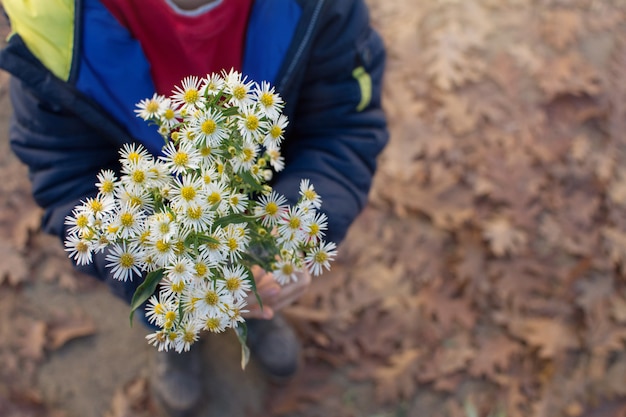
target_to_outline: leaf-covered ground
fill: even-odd
[[[389,59],[384,100],[393,138],[381,157],[370,203],[351,230],[332,272],[316,280],[305,298],[286,313],[304,340],[304,364],[296,380],[284,388],[269,385],[252,365],[245,373],[238,370],[238,349],[233,337],[211,338],[206,346],[208,392],[202,415],[314,416],[543,417],[625,417],[626,413],[626,105],[626,3],[622,0],[371,0],[372,20],[387,42]],[[58,242],[37,232],[39,212],[29,196],[26,170],[9,154],[4,133],[0,142],[0,375],[0,416],[137,417],[160,415],[150,394],[146,368],[154,353],[145,345],[141,327],[128,328],[126,307],[96,282],[73,273]],[[0,121],[4,127],[9,113],[4,76],[1,91]]]

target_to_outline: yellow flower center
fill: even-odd
[[[88,244],[84,242],[80,241],[76,244],[75,248],[77,252],[84,253],[88,252],[89,248]]]
[[[131,163],[135,163],[139,162],[140,158],[140,157],[139,153],[135,152],[130,152],[127,158]]]
[[[104,181],[101,186],[101,191],[104,193],[110,193],[114,191],[114,183],[111,181],[107,181]]]
[[[209,135],[215,132],[217,125],[214,120],[209,119],[209,120],[204,121],[201,126],[201,130],[204,134]]]
[[[316,263],[321,263],[319,264],[326,262],[328,259],[328,255],[326,252],[322,251],[321,251],[317,253],[316,254],[314,257]]]
[[[185,166],[188,164],[189,160],[189,156],[187,153],[183,152],[178,152],[174,155],[173,160],[174,164],[178,166]]]
[[[155,314],[161,315],[162,314],[165,312],[165,308],[163,304],[159,303],[155,305],[154,310]]]
[[[208,272],[208,270],[207,266],[203,263],[196,263],[195,266],[195,271],[197,276],[202,277]]]
[[[280,127],[276,125],[275,125],[271,127],[270,131],[270,135],[275,139],[280,137],[283,133],[283,129]]]
[[[309,235],[311,236],[315,236],[319,233],[320,229],[319,225],[315,223],[314,223],[310,225],[309,231]]]
[[[300,218],[296,217],[292,217],[289,221],[289,227],[292,229],[297,229],[299,228],[301,223]]]
[[[164,115],[163,115],[166,120],[170,120],[174,118],[175,116],[175,112],[171,109],[169,108],[165,110]]]
[[[76,225],[80,228],[84,228],[88,226],[89,222],[89,220],[87,216],[83,214],[80,214],[76,219]]]
[[[193,104],[198,101],[199,97],[200,97],[199,92],[195,89],[189,89],[184,92],[183,99],[183,101],[188,104]]]
[[[245,98],[247,92],[245,87],[242,85],[237,85],[233,90],[233,97],[238,100],[241,100]]]
[[[202,213],[202,209],[199,207],[188,207],[187,210],[187,215],[190,219],[194,220],[198,220],[201,217]]]
[[[133,255],[129,253],[125,253],[120,256],[120,258],[119,262],[122,267],[127,269],[131,268],[134,264],[135,260]]]
[[[212,192],[207,198],[207,201],[211,204],[215,204],[220,202],[221,201],[221,197],[220,193],[216,192]]]
[[[269,107],[273,105],[274,103],[274,96],[271,94],[267,92],[264,92],[261,96],[259,100],[264,107]]]
[[[91,200],[90,202],[90,206],[91,210],[97,213],[103,210],[104,206],[100,200]]]
[[[304,192],[304,196],[306,200],[312,201],[316,199],[317,198],[317,194],[314,190],[308,189]]]
[[[227,242],[227,245],[230,251],[235,251],[239,246],[237,240],[234,238],[229,238]]]
[[[132,213],[128,212],[124,212],[120,217],[120,221],[123,227],[129,227],[131,226],[135,223],[135,219]]]
[[[285,264],[281,267],[281,271],[286,275],[290,275],[293,274],[294,270],[294,268],[292,264],[288,263],[286,264]]]
[[[208,291],[205,295],[204,300],[208,305],[213,306],[217,305],[219,298],[217,293],[213,291]]]
[[[245,125],[247,130],[253,131],[257,130],[259,126],[259,120],[257,116],[255,115],[248,115],[246,118]]]
[[[157,101],[155,100],[151,100],[147,103],[146,108],[146,110],[147,112],[152,114],[156,113],[159,109],[159,105]]]
[[[180,281],[180,282],[172,284],[172,291],[176,293],[182,293],[185,287],[185,283],[182,281]]]
[[[161,253],[164,253],[169,251],[171,246],[169,242],[165,242],[164,240],[158,240],[157,242],[156,240],[155,246],[156,250]]]
[[[194,187],[192,186],[183,186],[181,189],[181,195],[184,199],[188,201],[192,200],[196,197],[197,193]]]
[[[242,160],[243,162],[247,162],[251,161],[254,156],[254,153],[252,149],[248,148],[244,148],[242,152],[243,152],[243,156]]]
[[[210,331],[214,331],[213,332],[217,331],[220,327],[220,322],[219,318],[213,317],[207,319],[205,327]]]
[[[272,216],[274,216],[277,214],[278,210],[278,205],[274,202],[270,202],[266,205],[265,210],[265,211],[268,215]]]
[[[145,180],[145,175],[144,171],[138,170],[137,170],[133,172],[132,177],[133,182],[138,183],[143,183]]]
[[[165,320],[168,321],[174,321],[176,318],[176,313],[172,311],[168,311],[165,315]]]
[[[210,156],[212,152],[212,148],[208,146],[205,146],[200,149],[200,154],[204,157]]]
[[[231,277],[226,280],[226,289],[232,292],[237,290],[240,288],[241,284],[239,278],[235,277]]]

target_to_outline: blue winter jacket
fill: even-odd
[[[10,140],[13,151],[29,168],[34,198],[45,210],[43,229],[64,239],[64,219],[81,200],[96,194],[95,181],[97,173],[104,168],[119,170],[118,151],[122,144],[131,141],[142,143],[155,153],[159,152],[162,141],[154,129],[134,115],[135,104],[155,92],[147,61],[138,43],[97,0],[2,0],[13,30],[6,47],[0,53],[0,67],[12,74],[10,92],[14,113],[10,128]],[[329,221],[328,240],[340,243],[348,228],[365,204],[375,170],[377,157],[388,139],[385,117],[381,107],[381,92],[385,55],[381,38],[370,26],[367,7],[362,0],[255,0],[249,19],[244,56],[243,73],[256,81],[269,80],[286,101],[285,112],[290,121],[283,150],[287,167],[274,179],[273,187],[292,201],[297,201],[300,178],[309,178],[322,198]],[[105,280],[106,274],[102,265],[87,271]],[[126,288],[121,295],[127,298],[132,288]]]

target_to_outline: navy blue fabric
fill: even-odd
[[[294,34],[302,12],[300,5],[292,0],[256,0],[249,18],[242,72],[255,82],[267,81],[273,83],[281,66]]]
[[[83,19],[79,67],[76,87],[99,104],[111,115],[124,126],[128,132],[154,154],[159,154],[164,144],[163,139],[154,126],[137,117],[134,111],[138,102],[153,95],[156,89],[151,77],[149,64],[139,42],[133,38],[126,28],[122,27],[111,13],[97,0],[83,0]]]

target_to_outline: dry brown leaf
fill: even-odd
[[[485,64],[471,55],[472,50],[480,45],[480,41],[473,33],[456,22],[452,21],[431,35],[431,39],[424,53],[426,61],[426,74],[432,79],[435,86],[443,91],[450,91],[456,87],[460,87],[468,82],[478,80],[484,72]]]
[[[16,286],[24,282],[28,279],[29,269],[27,261],[12,245],[4,240],[0,240],[0,259],[3,259],[0,263],[0,285],[5,282],[11,286]]]
[[[528,345],[538,348],[539,357],[546,359],[553,359],[568,350],[580,348],[580,342],[578,337],[572,327],[559,319],[540,317],[530,317],[526,318],[518,317],[510,317],[506,324],[511,334],[527,343]]]
[[[46,337],[47,325],[44,321],[29,319],[23,323],[24,325],[23,334],[19,339],[19,355],[26,359],[38,361],[42,359],[44,354],[44,349],[46,346]]]
[[[419,372],[420,359],[422,355],[421,351],[417,349],[409,349],[393,355],[389,361],[391,365],[378,368],[375,376],[377,400],[383,403],[393,402],[397,402],[398,400],[411,398],[414,394],[417,384],[415,377]]]
[[[585,59],[580,55],[576,53],[571,53],[555,59],[545,65],[537,74],[539,84],[547,99],[551,100],[561,95],[569,95],[578,96],[585,95],[594,96],[600,93],[602,88],[601,83],[601,78],[595,68]]]
[[[83,314],[75,313],[73,315],[53,320],[48,324],[48,341],[47,348],[51,350],[57,350],[71,340],[91,335],[96,332],[96,327],[92,318]]]
[[[545,40],[551,45],[557,49],[562,50],[569,46],[576,41],[583,28],[583,23],[581,14],[577,10],[569,9],[558,9],[549,11],[543,15],[541,30]]]
[[[494,334],[478,334],[476,353],[469,365],[468,372],[475,377],[483,377],[491,378],[507,369],[510,361],[514,355],[520,354],[522,351],[520,344],[507,336],[499,332]],[[497,382],[497,378],[494,378],[494,382]]]
[[[113,397],[110,410],[105,413],[105,417],[157,417],[161,415],[157,410],[154,404],[151,402],[148,381],[144,378],[137,378],[125,384],[122,388],[117,390]]]
[[[483,226],[483,236],[487,241],[492,252],[495,256],[502,257],[508,254],[516,255],[520,253],[526,248],[527,240],[527,236],[524,232],[513,227],[509,220],[502,217],[485,222]]]

